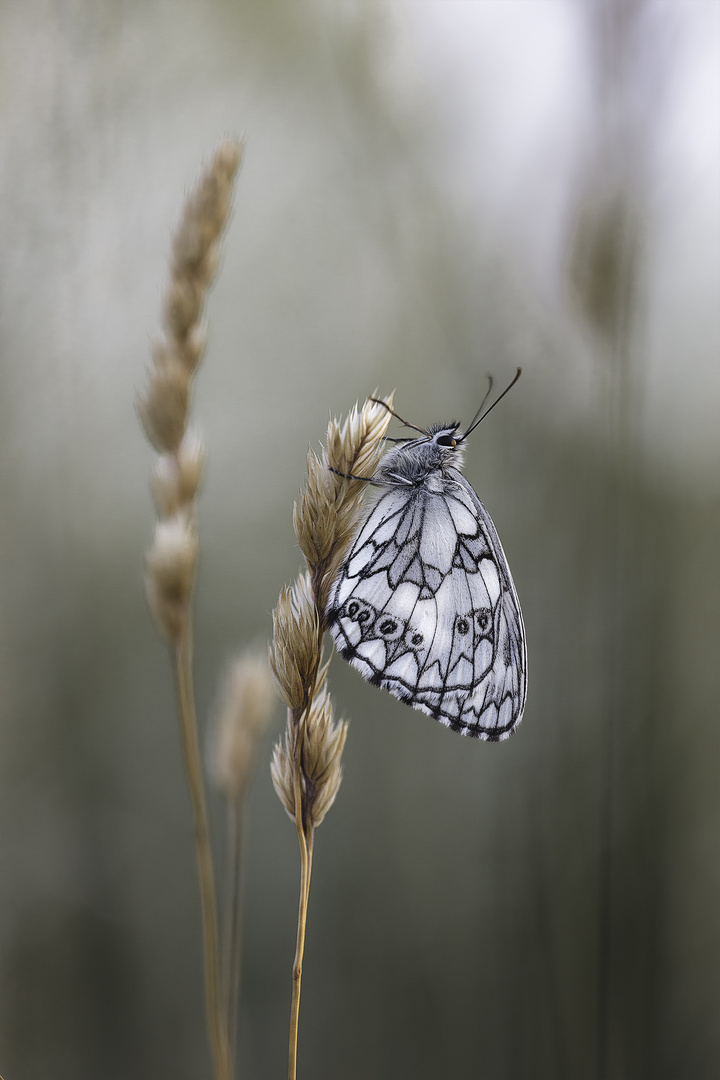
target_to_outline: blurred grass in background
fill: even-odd
[[[176,1080],[209,1073],[203,1024],[200,939],[190,831],[170,677],[143,603],[142,556],[151,534],[150,459],[133,408],[161,298],[171,226],[201,159],[228,129],[246,136],[246,154],[220,277],[209,306],[211,344],[199,380],[195,413],[208,444],[209,470],[202,506],[196,679],[201,713],[210,712],[222,664],[240,643],[270,636],[270,608],[299,565],[290,513],[308,446],[359,397],[397,387],[396,408],[416,424],[472,416],[492,370],[502,384],[521,363],[523,380],[470,442],[466,474],[495,518],[528,623],[529,693],[525,722],[509,744],[472,745],[368,686],[338,661],[329,676],[338,707],[352,717],[339,802],[319,833],[304,978],[300,1070],[318,1078],[715,1077],[720,1067],[718,737],[719,541],[718,105],[720,8],[717,3],[372,3],[192,2],[59,5],[34,0],[0,7],[0,916],[0,1073],[35,1080]],[[270,786],[267,745],[249,805],[240,1055],[246,1080],[283,1075],[297,887],[296,839]]]

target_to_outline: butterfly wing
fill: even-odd
[[[522,616],[509,568],[492,520],[464,475],[452,468],[444,474],[449,481],[433,492],[428,485],[390,488],[378,499],[362,526],[334,584],[326,615],[338,651],[368,680],[461,733],[493,741],[507,738],[521,720],[526,694],[526,649]]]

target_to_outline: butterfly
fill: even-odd
[[[386,406],[400,422],[421,433],[418,437],[392,440],[398,444],[386,453],[373,476],[364,478],[382,491],[367,513],[331,587],[325,618],[338,651],[366,680],[385,689],[405,703],[428,714],[454,731],[493,742],[508,738],[520,722],[526,702],[527,660],[523,618],[508,564],[492,520],[468,480],[460,472],[466,438],[521,376],[520,368],[512,382],[483,414],[482,410],[492,389],[492,380],[478,412],[463,434],[458,422],[434,425],[425,430],[408,423]]]

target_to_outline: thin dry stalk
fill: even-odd
[[[218,266],[221,239],[228,220],[235,177],[240,162],[241,145],[228,138],[221,143],[186,200],[173,241],[169,281],[162,312],[163,333],[152,349],[153,363],[137,408],[147,437],[160,455],[154,474],[153,487],[159,517],[152,546],[146,558],[146,594],[159,631],[170,645],[177,693],[184,760],[193,813],[203,930],[207,1024],[216,1080],[232,1080],[233,1068],[221,998],[216,888],[192,680],[193,631],[191,603],[198,548],[196,514],[196,498],[203,470],[205,452],[200,440],[187,429],[192,380],[204,353],[206,337],[202,317],[205,300]]]
[[[244,805],[249,782],[253,773],[259,744],[271,720],[276,700],[266,654],[246,652],[236,658],[229,668],[225,680],[220,705],[215,721],[215,742],[213,758],[213,780],[225,798],[227,811],[226,868],[226,883],[222,930],[223,954],[222,985],[230,1047],[235,1051],[241,963],[241,885]]]
[[[301,881],[290,1024],[288,1078],[296,1080],[300,996],[315,828],[320,824],[335,799],[342,778],[341,759],[347,733],[346,721],[334,722],[332,703],[325,684],[327,667],[322,660],[322,642],[326,627],[325,614],[331,585],[359,524],[365,482],[349,477],[372,477],[379,462],[390,412],[369,398],[361,409],[354,408],[343,425],[332,419],[328,426],[326,447],[319,458],[311,449],[307,457],[307,481],[294,508],[294,529],[308,568],[290,587],[283,587],[273,616],[274,634],[270,660],[277,692],[287,706],[286,738],[275,745],[270,773],[278,796],[296,826],[301,856]]]

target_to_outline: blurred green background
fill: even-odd
[[[397,387],[396,408],[417,424],[472,417],[492,371],[502,385],[523,365],[521,382],[471,439],[466,472],[497,523],[523,606],[528,633],[529,699],[522,728],[499,746],[466,741],[369,686],[337,659],[329,680],[339,710],[352,718],[340,797],[317,835],[300,1026],[300,1075],[352,1079],[711,1078],[720,1074],[719,646],[720,454],[720,6],[714,2],[364,2],[3,0],[0,14],[0,1073],[9,1080],[183,1080],[211,1074],[204,1028],[197,886],[169,663],[145,612],[141,565],[154,522],[147,482],[153,459],[133,410],[158,320],[172,225],[202,159],[228,130],[247,139],[221,275],[209,303],[210,347],[197,383],[194,416],[210,451],[201,509],[201,566],[197,596],[197,689],[201,716],[211,715],[224,663],[244,643],[266,640],[278,590],[300,567],[290,519],[308,448],[358,398]],[[240,1047],[243,1080],[284,1075],[299,876],[297,838],[270,785],[268,762],[282,710],[263,750],[248,809]]]

